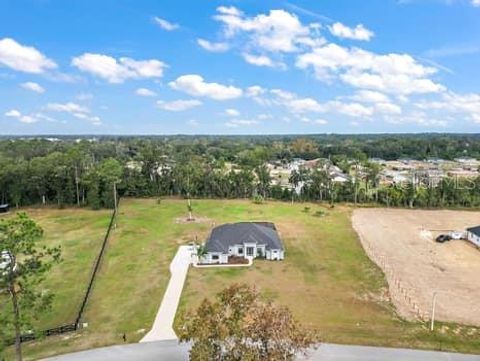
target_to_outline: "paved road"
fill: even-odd
[[[324,344],[315,351],[310,352],[308,358],[300,358],[297,360],[326,361],[480,361],[480,356],[423,351],[356,346],[349,346]],[[132,360],[141,361],[184,361],[188,360],[188,345],[180,344],[176,341],[170,340],[108,347],[64,355],[48,359],[50,361],[81,361],[85,360],[94,361],[128,361]]]
[[[171,277],[155,319],[152,328],[141,340],[142,343],[147,342],[167,340],[177,340],[177,337],[173,329],[173,324],[174,320],[187,274],[189,266],[191,262],[191,257],[192,251],[191,246],[180,246],[175,256],[170,265]]]

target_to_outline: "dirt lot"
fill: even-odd
[[[461,230],[480,223],[480,212],[452,211],[434,211],[387,209],[359,209],[354,211],[352,219],[353,226],[361,238],[362,243],[368,254],[385,272],[388,281],[392,299],[400,315],[409,319],[420,317],[426,319],[430,318],[433,297],[433,293],[437,291],[436,304],[436,319],[480,326],[480,251],[466,241],[452,241],[442,244],[437,243],[433,240],[438,234],[453,230]]]

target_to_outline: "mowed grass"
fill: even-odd
[[[246,201],[200,201],[195,206],[196,214],[214,219],[216,224],[248,220],[264,220],[274,222],[286,246],[286,258],[282,263],[256,260],[251,268],[190,269],[176,321],[178,328],[180,316],[187,310],[194,310],[205,297],[210,298],[223,288],[233,283],[244,283],[257,287],[265,298],[271,299],[277,303],[288,306],[298,320],[306,326],[318,330],[324,342],[449,350],[480,353],[480,329],[446,324],[436,324],[440,332],[430,333],[426,324],[406,321],[399,318],[388,298],[387,286],[383,273],[367,257],[350,222],[352,207],[338,205],[333,209],[312,204],[293,204],[275,202],[259,205]],[[317,218],[314,214],[320,209],[326,211],[326,216]],[[305,206],[311,207],[309,212],[304,212]]]
[[[186,205],[184,201],[166,200],[159,204],[153,199],[122,199],[117,220],[118,228],[112,232],[83,320],[89,326],[80,331],[25,344],[26,354],[30,359],[50,356],[56,354],[114,344],[123,343],[122,335],[126,334],[128,342],[138,342],[151,327],[169,279],[169,265],[179,245],[192,241],[197,233],[208,234],[209,224],[177,224],[174,219],[186,216]]]
[[[20,210],[25,212],[41,226],[44,231],[44,235],[39,244],[50,247],[61,246],[61,252],[62,262],[54,266],[48,274],[42,286],[47,290],[53,293],[54,297],[51,310],[40,314],[34,325],[39,329],[46,329],[60,325],[74,322],[84,295],[91,272],[93,263],[103,240],[110,217],[110,212],[105,210],[97,211],[82,209],[29,208],[28,208]],[[17,213],[13,211],[4,217],[13,217]]]
[[[308,327],[317,329],[325,342],[426,348],[480,353],[479,329],[438,323],[439,332],[430,333],[426,324],[403,321],[397,317],[388,299],[385,280],[381,271],[366,256],[350,223],[351,207],[338,205],[333,209],[313,204],[294,204],[275,202],[257,205],[247,200],[197,200],[193,201],[194,215],[203,221],[196,223],[177,222],[187,216],[186,200],[164,199],[160,204],[154,199],[122,199],[117,227],[110,240],[83,320],[88,323],[88,327],[79,332],[26,344],[26,354],[30,359],[89,348],[121,343],[124,332],[128,342],[137,342],[150,329],[170,276],[169,265],[179,245],[195,240],[205,240],[213,226],[228,222],[252,220],[275,222],[286,247],[286,258],[282,263],[256,260],[251,268],[233,269],[190,269],[182,297],[179,314],[197,307],[203,298],[213,298],[216,292],[233,283],[246,283],[258,287],[264,297],[289,307],[297,319]],[[314,213],[322,208],[326,213],[326,217],[315,217]],[[304,212],[305,205],[311,208],[309,212]]]

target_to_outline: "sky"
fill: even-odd
[[[296,134],[321,133],[480,132],[480,0],[319,0],[315,1],[231,0],[0,0],[0,134]]]

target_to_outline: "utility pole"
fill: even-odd
[[[435,292],[433,293],[432,306],[431,320],[431,324],[430,328],[432,332],[434,329],[434,324],[435,312],[436,302],[437,292]]]

